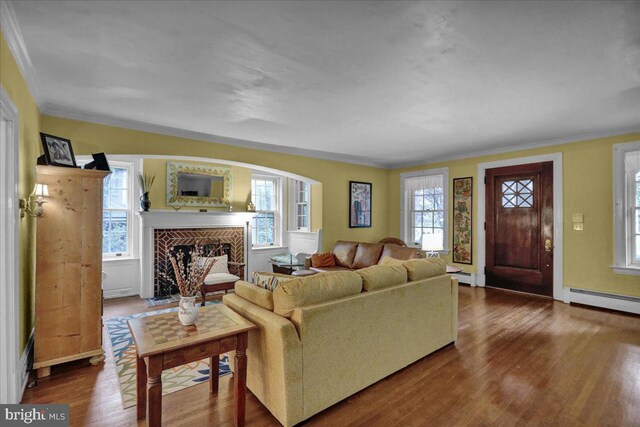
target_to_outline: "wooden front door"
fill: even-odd
[[[553,296],[553,162],[530,164],[490,169],[486,170],[486,272],[486,285],[547,296]]]

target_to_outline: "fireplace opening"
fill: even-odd
[[[169,276],[175,280],[175,273],[172,265],[170,261],[170,253],[177,254],[179,251],[183,253],[182,263],[186,267],[191,263],[191,252],[195,247],[195,243],[187,245],[175,245],[167,252],[166,257],[160,271],[159,284],[159,293],[153,298],[157,300],[164,299],[179,292],[178,287],[165,277]],[[231,256],[231,243],[216,242],[210,243],[202,242],[198,242],[202,249],[202,257],[227,255],[229,260]]]
[[[244,227],[217,227],[216,228],[164,229],[154,229],[154,299],[164,299],[179,292],[177,287],[167,280],[165,275],[175,278],[169,256],[170,252],[182,250],[185,255],[184,261],[188,263],[190,259],[189,254],[192,247],[197,243],[203,245],[205,254],[209,254],[219,244],[221,248],[221,252],[228,255],[229,262],[235,262],[244,263],[244,245]]]

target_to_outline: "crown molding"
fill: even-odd
[[[39,81],[35,68],[30,58],[11,2],[7,0],[2,0],[0,3],[0,28],[19,68],[20,69],[33,98],[38,107],[42,107],[44,100],[44,93]]]
[[[570,143],[578,143],[594,139],[616,136],[640,132],[640,125],[631,127],[594,133],[582,134],[560,138],[474,151],[451,155],[425,159],[424,161],[399,163],[381,162],[370,158],[271,144],[193,131],[92,113],[77,110],[72,108],[54,104],[47,103],[41,108],[42,114],[57,117],[158,134],[248,148],[333,161],[350,164],[354,164],[391,170],[431,165],[435,163],[501,154]]]
[[[109,116],[80,111],[76,109],[46,102],[41,109],[42,114],[57,117],[140,131],[183,138],[223,144],[240,147],[320,159],[372,167],[387,169],[388,164],[365,157],[291,147],[253,141],[182,129]]]
[[[572,143],[578,143],[596,139],[624,135],[634,133],[640,133],[640,124],[631,127],[614,130],[608,130],[600,132],[581,134],[559,138],[527,143],[467,152],[460,154],[448,155],[427,159],[429,160],[418,162],[403,162],[386,164],[388,168],[392,170],[422,166],[422,167],[437,163],[449,161],[494,155],[520,151],[551,146]]]

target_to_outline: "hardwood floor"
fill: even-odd
[[[440,350],[309,419],[307,425],[354,426],[358,425],[377,426],[399,425],[406,426],[485,426],[492,425],[625,426],[640,425],[640,317],[620,313],[564,304],[547,299],[499,290],[460,286],[458,344]],[[38,386],[25,391],[23,403],[70,403],[71,425],[137,425],[135,407],[123,410],[109,345],[105,338],[107,357],[104,365],[94,366],[79,362],[53,367],[51,377],[39,380]],[[233,399],[232,376],[220,378],[218,397],[211,397],[207,382],[166,396],[163,400],[163,420],[166,425],[233,425]],[[246,426],[278,426],[278,422],[252,394],[248,392]],[[158,308],[147,308],[143,301],[135,297],[105,302],[105,317],[129,314]]]

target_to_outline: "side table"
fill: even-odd
[[[180,323],[176,312],[172,312],[130,320],[128,324],[135,343],[137,355],[136,363],[137,387],[137,419],[147,418],[149,426],[154,427],[161,426],[162,414],[162,386],[161,375],[163,370],[208,358],[210,363],[210,392],[217,395],[218,383],[219,355],[231,351],[236,350],[234,379],[235,399],[235,424],[243,427],[245,419],[246,385],[246,350],[248,343],[248,331],[255,328],[255,325],[222,304],[217,304],[199,308],[199,318],[194,325],[184,326]]]

